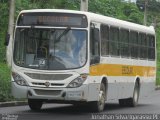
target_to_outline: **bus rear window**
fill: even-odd
[[[62,13],[53,13],[49,12],[45,13],[47,12],[39,13],[40,12],[36,13],[38,12],[34,13],[22,13],[19,17],[17,24],[17,26],[29,26],[33,25],[38,26],[52,26],[61,27],[65,26],[70,27],[77,27],[86,28],[88,26],[87,19],[85,15],[78,14]]]

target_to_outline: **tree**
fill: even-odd
[[[147,10],[148,9],[150,11],[158,13],[160,12],[160,2],[159,2],[156,0],[148,0]],[[147,0],[137,0],[136,3],[136,4],[141,11],[145,11],[144,10],[145,6],[144,8],[145,4],[145,1]]]
[[[155,27],[157,25],[157,21],[160,21],[160,2],[159,2],[156,0],[148,0],[148,3],[146,7],[147,11],[148,11],[147,14],[148,18],[147,16],[147,20],[149,24],[154,23],[155,23]],[[137,0],[136,4],[140,11],[144,12],[145,0]]]
[[[6,31],[7,33],[8,23],[8,11],[9,11],[8,7],[9,9],[8,5],[8,1],[7,0],[3,0],[1,1],[0,2],[0,58],[1,56],[0,62],[3,62],[5,57],[5,48],[4,43],[5,41],[4,42]]]

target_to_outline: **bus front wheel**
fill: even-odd
[[[43,102],[42,100],[34,99],[28,99],[28,104],[31,110],[33,110],[37,111],[41,109]]]
[[[95,112],[100,112],[104,110],[105,105],[106,91],[105,85],[102,81],[100,88],[99,95],[99,100],[97,101],[91,102],[90,105],[91,110]]]

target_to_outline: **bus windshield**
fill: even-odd
[[[14,63],[19,66],[29,68],[35,69],[50,70],[63,70],[79,68],[85,65],[87,56],[87,52],[86,54],[87,49],[86,44],[87,46],[87,31],[85,30],[74,29],[68,28],[59,29],[55,28],[50,29],[30,28],[17,28],[16,30],[15,41],[14,50],[14,54],[13,59],[14,57]]]

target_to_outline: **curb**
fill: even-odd
[[[26,101],[12,101],[10,102],[0,102],[0,107],[5,107],[16,106],[20,106],[27,105],[29,103]]]

